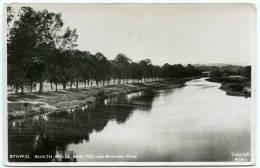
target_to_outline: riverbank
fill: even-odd
[[[145,90],[151,88],[177,88],[185,86],[185,82],[193,78],[182,78],[180,79],[168,80],[162,81],[158,81],[142,83],[125,84],[115,85],[111,85],[100,87],[91,87],[67,90],[59,90],[58,92],[52,91],[41,93],[27,93],[23,95],[19,95],[11,94],[8,95],[8,119],[14,119],[34,116],[38,114],[42,114],[49,113],[55,111],[60,111],[95,103],[100,97],[106,98],[107,97],[118,96],[116,95],[131,93],[140,91]]]
[[[226,94],[232,96],[237,96],[250,97],[251,95],[251,81],[246,79],[247,78],[235,77],[211,77],[205,80],[213,82],[221,83],[221,85],[220,89],[226,91]]]

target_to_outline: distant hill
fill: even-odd
[[[206,64],[193,64],[191,65],[198,66],[217,66],[221,67],[226,66],[245,66],[243,65],[234,64],[220,63],[208,63]]]

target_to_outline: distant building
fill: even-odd
[[[228,76],[233,79],[237,79],[246,80],[248,78],[238,75],[231,75],[233,76]]]
[[[246,77],[238,75],[231,75],[228,77],[235,78],[239,78],[246,79]]]
[[[202,76],[206,77],[210,76],[210,71],[204,71],[203,73],[202,71]]]

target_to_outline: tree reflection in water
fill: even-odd
[[[44,115],[38,115],[32,118],[14,121],[9,121],[8,126],[8,141],[9,161],[45,162],[58,161],[77,161],[72,151],[67,151],[67,144],[78,144],[89,140],[89,136],[93,131],[98,132],[102,131],[110,120],[114,120],[119,124],[124,123],[130,116],[135,109],[140,109],[149,112],[152,106],[153,99],[155,98],[157,93],[151,90],[147,90],[139,92],[108,98],[95,104],[82,106],[77,108],[69,109],[67,111],[55,112]],[[10,155],[27,155],[29,154],[31,158],[11,158]],[[62,158],[55,158],[56,155],[63,156]],[[39,157],[35,158],[38,154]]]

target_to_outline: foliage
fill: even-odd
[[[138,62],[134,62],[123,53],[119,53],[114,60],[109,60],[100,52],[93,54],[87,51],[81,51],[76,49],[78,36],[76,29],[66,28],[64,32],[62,30],[64,24],[60,13],[54,13],[46,10],[40,11],[36,11],[29,7],[22,7],[16,15],[12,8],[8,6],[7,11],[8,35],[8,85],[16,90],[17,94],[19,89],[23,94],[24,88],[31,88],[31,92],[38,82],[39,84],[39,92],[43,92],[43,81],[48,81],[51,85],[55,84],[55,89],[57,92],[57,85],[62,84],[64,90],[69,85],[71,89],[74,84],[78,88],[80,82],[91,87],[94,81],[96,86],[108,84],[117,84],[133,82],[146,82],[164,79],[197,76],[202,72],[191,65],[183,66],[180,64],[172,65],[166,64],[162,67],[152,64],[151,59],[145,59]]]

